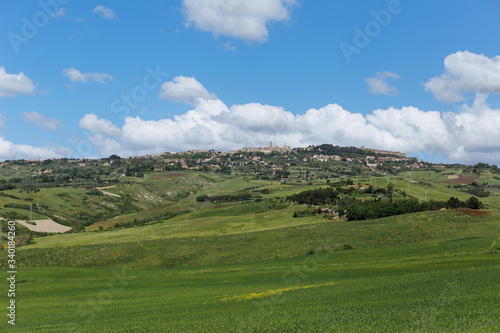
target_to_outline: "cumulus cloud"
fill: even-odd
[[[189,111],[184,114],[176,116],[172,119],[163,119],[156,121],[151,121],[144,120],[138,117],[126,117],[124,126],[121,128],[122,134],[120,139],[130,147],[141,150],[148,149],[152,149],[157,151],[168,150],[190,149],[194,147],[199,147],[205,149],[221,147],[225,149],[232,147],[233,143],[229,142],[223,143],[219,138],[219,134],[225,130],[225,126],[211,119],[212,116],[229,109],[219,100],[200,100],[195,109]]]
[[[102,156],[110,156],[115,154],[119,156],[145,155],[152,152],[148,151],[132,150],[128,149],[114,138],[107,137],[101,133],[94,133],[87,137],[92,146],[97,148]]]
[[[248,41],[252,41],[263,42],[267,40],[269,34],[267,26],[270,22],[286,22],[291,18],[290,9],[296,4],[296,0],[256,0],[252,1],[236,0],[183,0],[185,16],[186,16],[186,26],[193,25],[201,30],[210,32],[217,36],[221,35],[228,36]]]
[[[69,155],[69,150],[63,147],[57,146],[33,147],[35,146],[14,144],[13,142],[9,141],[2,137],[0,137],[0,160],[30,159],[37,159],[60,158],[65,157]]]
[[[462,161],[469,163],[476,161],[482,161],[500,164],[500,109],[491,109],[487,103],[485,94],[479,94],[472,105],[462,105],[462,113],[451,113],[445,114],[445,119],[452,127],[455,142],[449,155],[451,160]]]
[[[386,135],[384,139],[378,142],[378,145],[391,149],[403,151],[412,153],[425,151],[436,154],[440,154],[445,153],[447,147],[453,144],[454,139],[449,129],[442,118],[440,112],[436,111],[423,111],[413,107],[404,107],[400,109],[391,108],[384,110],[375,110],[373,113],[366,116],[369,123]]]
[[[63,126],[60,121],[54,118],[49,118],[44,116],[44,115],[34,111],[30,112],[26,112],[21,115],[21,117],[25,122],[30,123],[47,130],[52,131],[56,131],[58,128]]]
[[[426,91],[432,92],[437,99],[448,103],[459,102],[464,100],[464,94],[469,93],[477,93],[500,94],[500,56],[491,58],[466,51],[459,51],[446,57],[444,61],[445,71],[442,75],[432,78],[424,84]]]
[[[220,112],[221,113],[210,118],[221,124],[231,125],[245,131],[265,133],[266,134],[283,133],[287,133],[298,130],[295,126],[295,116],[290,112],[285,110],[281,107],[267,105],[263,105],[258,103],[251,103],[243,105],[234,105],[229,110]]]
[[[375,95],[379,94],[388,95],[394,95],[398,93],[398,89],[394,86],[390,86],[387,81],[388,78],[396,79],[397,80],[400,78],[398,74],[388,71],[384,71],[386,72],[381,72],[377,73],[375,77],[371,78],[365,78],[365,82],[370,86],[370,92]]]
[[[35,85],[29,77],[27,77],[22,71],[18,74],[7,74],[4,67],[0,67],[0,97],[12,97],[20,94],[31,95],[35,94]]]
[[[115,125],[111,121],[103,119],[99,119],[95,114],[87,114],[82,118],[81,118],[79,122],[79,126],[81,129],[85,129],[91,132],[111,136],[118,136],[120,133],[120,129]]]
[[[69,78],[71,82],[81,82],[85,83],[90,79],[99,83],[106,83],[106,79],[107,80],[114,82],[115,81],[113,77],[111,75],[103,73],[83,73],[77,69],[73,68],[63,69],[63,75],[68,77]]]
[[[310,109],[301,114],[294,114],[281,107],[256,103],[228,106],[208,92],[199,82],[192,78],[196,84],[196,93],[183,93],[174,94],[181,101],[190,101],[193,105],[192,109],[171,119],[145,120],[138,117],[127,117],[121,129],[106,120],[100,119],[94,114],[85,115],[80,122],[80,127],[88,130],[92,133],[89,138],[105,157],[120,151],[122,156],[194,149],[215,149],[223,151],[234,150],[245,147],[267,146],[270,140],[279,145],[287,144],[297,147],[327,143],[343,146],[367,146],[374,148],[401,151],[410,154],[429,154],[442,157],[449,162],[472,163],[483,162],[500,164],[500,110],[490,109],[485,95],[479,94],[472,105],[464,105],[459,113],[442,113],[434,110],[426,111],[413,107],[378,109],[366,114],[350,112],[337,104],[330,104],[318,109]]]
[[[195,78],[191,77],[178,76],[173,79],[173,81],[163,83],[161,86],[162,91],[160,92],[159,97],[163,99],[167,99],[176,102],[183,102],[189,104],[194,105],[198,103],[200,99],[208,100],[212,100],[217,99],[217,95],[209,93],[207,89],[199,82]]]
[[[92,11],[92,12],[97,14],[103,18],[108,19],[113,19],[115,16],[115,14],[113,10],[104,6],[100,5],[97,5]]]

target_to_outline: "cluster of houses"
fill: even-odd
[[[161,171],[168,170],[167,166],[176,166],[185,169],[197,170],[201,168],[216,170],[222,168],[235,168],[249,166],[267,167],[272,175],[290,166],[289,162],[279,166],[262,154],[255,155],[247,153],[263,153],[267,155],[272,152],[282,153],[284,157],[295,151],[311,151],[314,147],[292,149],[287,145],[280,147],[270,142],[269,147],[251,147],[229,152],[220,152],[213,150],[190,150],[186,152],[167,153],[121,158],[119,165],[131,164],[138,160],[155,160],[154,171]],[[363,150],[373,152],[375,155],[358,158],[354,158],[337,155],[327,155],[317,154],[301,158],[304,162],[311,161],[328,163],[341,161],[352,162],[358,162],[361,169],[375,171],[381,166],[398,170],[402,168],[417,169],[430,167],[445,169],[446,165],[439,163],[430,163],[418,161],[414,158],[409,158],[403,153],[398,152],[369,149],[362,148]],[[69,159],[70,164],[83,167],[98,163],[104,167],[112,167],[116,162],[115,158],[103,161],[88,159]],[[193,159],[186,156],[199,153],[206,153],[204,158]],[[27,163],[39,165],[46,162],[38,160],[23,160]],[[0,164],[0,168],[9,167],[8,161]],[[43,173],[49,173],[53,170],[47,168]]]
[[[310,158],[303,158],[304,162],[308,160],[319,162],[345,161],[350,162],[357,161],[363,165],[361,169],[376,171],[377,167],[382,165],[387,162],[394,162],[389,166],[395,170],[399,170],[403,167],[410,169],[417,169],[429,167],[430,164],[433,168],[443,169],[447,166],[441,163],[415,162],[415,159],[406,157],[403,153],[396,152],[382,151],[373,151],[381,154],[383,152],[393,154],[390,156],[367,156],[363,158],[356,159],[348,158],[337,155],[314,155]]]
[[[242,152],[261,152],[266,154],[270,154],[272,152],[284,153],[288,153],[292,151],[292,148],[286,144],[282,147],[280,147],[277,145],[273,145],[271,140],[269,147],[251,147],[243,148],[239,150],[231,151],[230,151],[226,153],[232,154],[236,154]]]

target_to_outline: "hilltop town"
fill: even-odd
[[[212,150],[193,150],[182,152],[161,153],[142,156],[122,157],[115,155],[100,159],[69,158],[41,160],[20,160],[6,161],[0,164],[3,174],[12,176],[9,182],[29,184],[35,181],[39,184],[47,184],[71,182],[82,182],[96,178],[96,175],[116,177],[141,177],[147,172],[157,172],[177,170],[188,170],[209,171],[228,174],[232,173],[249,175],[259,178],[285,181],[290,180],[349,177],[363,174],[377,176],[392,175],[402,171],[431,168],[444,170],[448,166],[444,164],[420,161],[401,152],[351,147],[340,147],[327,144],[302,148],[280,147],[271,143],[268,147],[248,147],[233,151],[223,152]],[[30,177],[15,177],[16,171],[23,167],[28,167]]]

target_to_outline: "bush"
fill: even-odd
[[[339,197],[339,192],[333,188],[329,187],[330,188],[322,189],[323,188],[313,190],[303,191],[303,192],[286,197],[287,200],[301,204],[315,205],[328,204],[334,204]]]
[[[224,195],[218,195],[214,196],[202,195],[196,197],[196,201],[199,202],[234,202],[250,200],[252,199],[252,195],[249,193],[240,193],[238,194],[232,195],[228,194]]]
[[[335,249],[337,251],[350,250],[355,248],[350,244],[342,244]]]
[[[310,248],[306,253],[306,255],[312,255],[316,254],[316,250],[314,248]]]
[[[10,208],[14,208],[18,209],[29,210],[30,208],[30,206],[28,205],[12,202],[11,203],[5,204],[5,206],[3,207]]]
[[[479,200],[478,198],[474,197],[470,197],[470,198],[466,200],[466,204],[467,208],[472,209],[480,209],[484,206],[483,205]]]
[[[273,198],[266,200],[265,204],[266,208],[271,209],[277,210],[286,208],[288,205],[288,203],[285,198]]]
[[[317,209],[313,207],[309,207],[309,208],[299,211],[295,211],[293,215],[294,218],[299,218],[307,216],[315,216],[318,212],[318,210]]]
[[[96,189],[93,189],[91,190],[87,193],[89,195],[102,196],[105,194],[100,191]]]
[[[485,191],[484,188],[478,187],[473,187],[469,189],[465,192],[467,193],[477,197],[481,197],[482,198],[487,197],[490,195],[490,191]]]

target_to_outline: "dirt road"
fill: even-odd
[[[103,194],[111,196],[120,198],[121,197],[120,195],[105,191],[102,190],[105,189],[113,188],[116,186],[108,186],[106,187],[101,187],[95,188],[98,190],[102,192]]]

